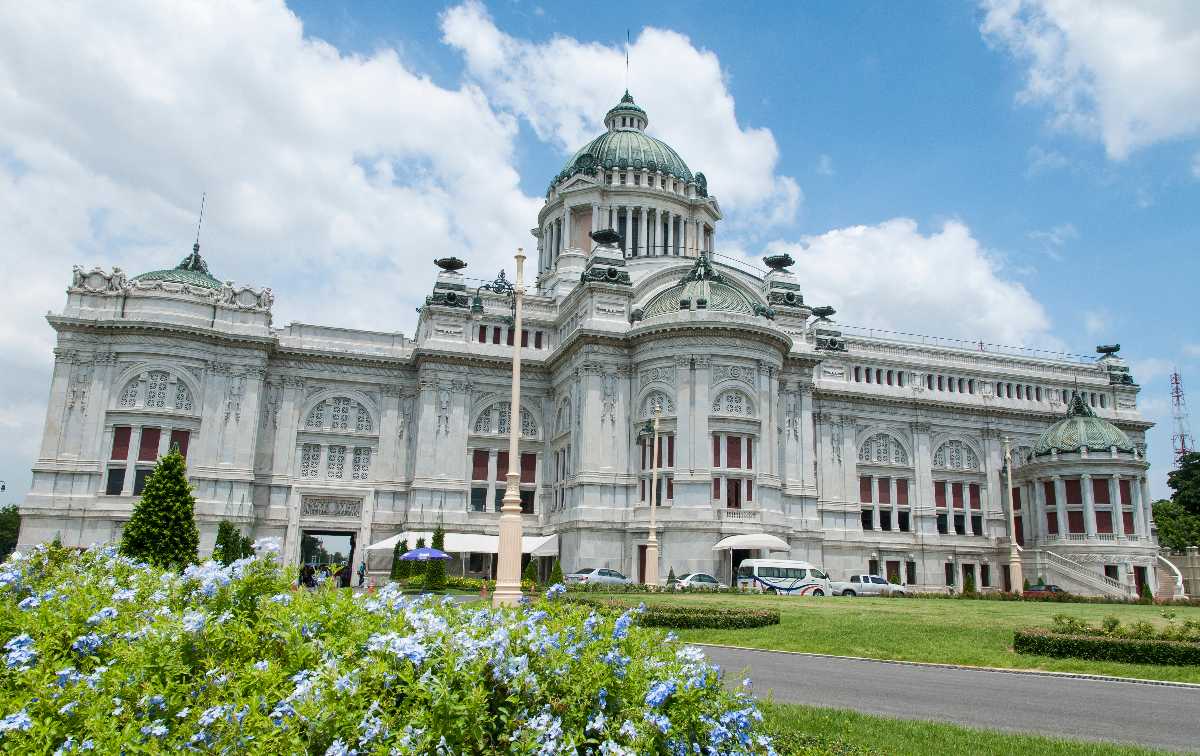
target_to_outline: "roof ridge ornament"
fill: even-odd
[[[714,269],[706,253],[701,252],[693,267],[680,281],[681,285],[692,281],[710,281],[720,283],[725,283],[725,277],[719,272]]]
[[[1068,407],[1067,417],[1095,417],[1096,415],[1089,406],[1087,402],[1085,402],[1081,393],[1077,391],[1073,391]]]

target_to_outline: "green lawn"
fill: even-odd
[[[762,707],[766,723],[773,733],[781,754],[802,754],[806,756],[885,754],[891,755],[962,754],[1043,754],[1055,756],[1110,756],[1159,753],[1145,749],[974,729],[947,724],[872,716],[849,711],[763,702]]]
[[[700,602],[733,606],[778,607],[781,612],[781,625],[742,630],[685,630],[678,633],[682,639],[693,642],[886,659],[1074,672],[1200,683],[1200,667],[1170,667],[1018,655],[1011,649],[1014,628],[1050,625],[1053,615],[1063,613],[1098,623],[1104,616],[1116,616],[1124,623],[1142,620],[1165,625],[1161,607],[1136,605],[1108,605],[954,600],[768,596],[762,595],[614,595],[605,597],[627,602]],[[1200,608],[1175,607],[1176,621],[1200,618]]]

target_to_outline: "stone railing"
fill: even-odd
[[[1118,581],[1108,577],[1076,561],[1049,551],[1042,551],[1043,555],[1051,566],[1061,571],[1071,578],[1092,587],[1105,594],[1117,597],[1125,598],[1129,596],[1129,589]]]
[[[761,511],[752,509],[737,509],[727,508],[718,510],[722,521],[735,522],[750,522],[757,523],[761,521]]]

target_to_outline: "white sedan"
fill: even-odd
[[[697,590],[716,590],[728,588],[727,586],[719,582],[716,578],[711,575],[703,573],[689,573],[680,576],[675,584],[675,590],[682,590],[686,589]]]
[[[604,568],[583,568],[564,576],[564,581],[568,583],[591,584],[603,583],[608,584],[631,584],[632,580],[615,570]]]

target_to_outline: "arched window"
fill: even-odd
[[[190,391],[185,383],[181,381],[177,381],[176,385],[175,400],[175,406],[177,410],[190,411],[193,409],[193,400]]]
[[[742,391],[730,390],[719,394],[712,406],[712,413],[718,414],[747,417],[754,417],[754,408],[749,398]]]
[[[189,412],[193,411],[194,405],[191,391],[185,382],[167,370],[151,370],[131,378],[118,396],[117,403],[118,408],[126,409],[142,407],[149,409],[175,410]]]
[[[334,397],[318,403],[309,412],[304,423],[305,429],[313,430],[351,431],[365,433],[373,432],[373,424],[370,413],[362,404],[348,397]]]
[[[477,434],[489,434],[508,435],[510,431],[511,415],[511,402],[498,402],[487,407],[477,418],[472,431]],[[522,406],[520,410],[520,434],[522,438],[533,439],[538,438],[538,425],[532,414]]]
[[[654,417],[656,413],[662,416],[673,416],[675,413],[675,406],[672,400],[665,394],[661,392],[653,392],[644,400],[641,415],[642,419],[648,419]]]
[[[933,466],[942,469],[976,471],[980,469],[979,458],[969,445],[959,440],[949,440],[940,445],[935,452],[933,459]]]
[[[899,441],[887,433],[879,433],[870,437],[859,446],[858,461],[863,463],[905,465],[909,464],[907,453]]]

